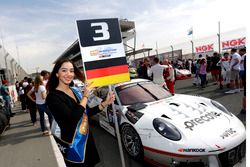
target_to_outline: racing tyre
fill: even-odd
[[[136,131],[133,127],[127,124],[126,124],[121,127],[121,137],[122,143],[126,151],[129,155],[130,156],[134,159],[139,160],[143,160],[144,154],[142,143],[140,137]]]
[[[0,133],[1,135],[8,123],[8,120],[5,114],[4,114],[0,112]]]
[[[0,135],[1,135],[3,131],[5,126],[3,121],[2,120],[0,115]]]

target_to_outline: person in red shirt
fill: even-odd
[[[174,95],[174,90],[175,80],[174,73],[174,69],[168,60],[169,59],[165,59],[163,62],[163,65],[165,65],[165,68],[163,72],[163,76],[166,83],[167,87],[172,95]]]

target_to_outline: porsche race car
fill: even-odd
[[[118,97],[115,102],[115,108],[121,136],[122,143],[127,153],[133,158],[139,160],[143,159],[156,166],[181,167],[187,167],[191,166],[204,167],[216,166],[221,167],[229,167],[234,165],[242,159],[245,155],[245,148],[246,132],[245,127],[239,119],[218,102],[204,97],[179,94],[172,95],[167,90],[150,81],[142,79],[135,79],[128,82],[118,84],[113,87]],[[105,111],[99,114],[99,122],[102,127],[116,137],[113,111],[112,106],[108,106]],[[97,89],[96,94],[100,99],[105,99],[108,92],[108,87],[102,87]]]
[[[192,74],[189,70],[185,69],[181,69],[175,68],[175,71],[176,75],[175,76],[176,80],[182,80],[187,79],[192,77]]]

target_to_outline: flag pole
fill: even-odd
[[[158,45],[156,40],[156,55],[159,59],[158,54]]]
[[[126,167],[125,162],[123,151],[122,146],[121,139],[120,135],[118,122],[117,115],[115,110],[115,106],[113,101],[112,103],[112,108],[114,119],[116,133],[118,142],[119,149],[120,155],[122,166],[122,167]],[[115,92],[115,90],[112,90],[112,86],[110,84],[109,86],[109,91],[111,91]],[[118,97],[116,93],[115,96],[116,94],[116,99],[118,99]]]
[[[218,23],[218,35],[217,33],[218,39],[218,44],[219,48],[218,46],[219,51],[219,55],[221,53],[221,49],[220,44],[221,43],[220,40],[221,40],[220,37],[220,20]]]
[[[192,57],[194,61],[194,56],[195,58],[194,53],[194,48],[193,35],[193,26],[192,29]]]

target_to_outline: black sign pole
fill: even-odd
[[[121,139],[120,135],[118,122],[116,113],[115,109],[114,102],[112,102],[112,109],[114,118],[115,126],[116,133],[118,142],[119,149],[120,155],[122,166],[123,167],[127,167],[125,166],[125,162],[122,146]],[[115,91],[116,90],[112,90],[112,88],[110,84],[109,87],[109,91],[113,91],[115,92]],[[116,95],[116,99],[118,99],[116,92],[115,94]]]

